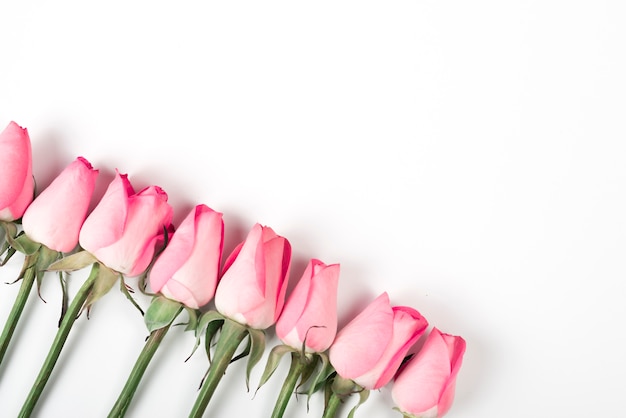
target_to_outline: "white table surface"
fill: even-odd
[[[290,240],[294,250],[292,280],[296,280],[310,257],[341,264],[339,310],[340,326],[384,290],[395,305],[411,305],[442,331],[463,336],[468,346],[449,418],[624,417],[626,286],[626,124],[625,3],[615,0],[578,1],[222,2],[61,2],[4,2],[0,8],[0,126],[12,120],[28,128],[32,139],[35,177],[41,189],[79,154],[101,170],[97,188],[101,194],[116,168],[127,173],[137,189],[156,183],[168,192],[178,223],[192,206],[201,202],[224,213],[228,252],[256,221],[268,225]],[[121,388],[147,333],[141,320],[119,291],[113,291],[93,307],[90,320],[80,317],[35,413],[41,417],[105,416]],[[179,328],[169,333],[146,375],[127,416],[178,417],[188,414],[207,360],[199,352],[184,364],[194,339]],[[46,305],[32,295],[0,373],[0,416],[15,417],[54,336],[61,291],[52,275],[41,288]],[[230,367],[209,407],[209,416],[268,416],[287,363],[255,397],[245,391],[242,364]],[[395,417],[388,387],[372,395],[356,416]],[[309,414],[302,400],[289,405],[288,417],[320,417],[321,398],[313,397]],[[1,284],[0,320],[3,324],[19,287]],[[22,262],[19,256],[0,270],[1,282],[12,281]],[[75,292],[84,274],[72,275],[70,291]],[[253,370],[253,386],[263,369]],[[268,345],[278,343],[270,330]]]

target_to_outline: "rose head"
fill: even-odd
[[[271,228],[256,224],[252,229],[243,243],[239,244],[227,259],[225,263],[223,275],[216,290],[215,303],[217,310],[222,314],[238,322],[256,329],[266,329],[275,323],[282,310],[288,281],[291,256],[291,247],[287,239],[276,234]]]
[[[34,183],[32,175],[32,158],[30,138],[26,129],[21,127],[14,122],[10,122],[8,126],[0,133],[0,221],[12,221],[20,218],[33,199],[34,189]]]
[[[409,349],[425,331],[428,325],[426,319],[417,311],[408,307],[390,307],[388,295],[384,292],[342,329],[338,333],[330,348],[329,357],[331,363],[341,377],[352,380],[366,389],[377,389],[388,383],[397,371]]]
[[[145,271],[154,256],[155,244],[162,236],[165,228],[169,227],[172,219],[173,211],[171,207],[167,202],[167,194],[160,188],[156,186],[149,186],[136,194],[126,176],[116,171],[116,175],[99,203],[85,221],[79,235],[79,242],[82,247],[96,257],[101,263],[114,270],[128,276],[136,276]]]
[[[150,284],[154,292],[161,292],[164,296],[182,303],[191,308],[196,309],[206,304],[213,298],[217,284],[223,246],[224,226],[221,213],[214,211],[205,205],[198,205],[187,216],[173,235],[171,240],[165,249],[156,260],[149,274]]]
[[[337,293],[339,274],[339,264],[327,265],[318,260],[314,259],[309,262],[303,275],[290,296],[276,324],[276,334],[284,343],[299,350],[304,343],[306,352],[324,352],[331,344],[335,338],[337,327]]]
[[[448,412],[453,402],[457,374],[461,366],[466,344],[463,338],[442,333],[434,327],[424,345],[414,358],[408,361],[396,378],[393,384],[392,391],[393,400],[402,412],[425,418],[439,418]]]
[[[29,238],[59,252],[68,252],[74,249],[78,243],[79,231],[85,219],[95,186],[98,173],[85,158],[79,157],[66,167],[46,189],[41,192],[24,213],[22,222],[24,231]]]

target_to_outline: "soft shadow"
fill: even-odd
[[[76,158],[69,155],[62,147],[62,137],[56,130],[48,129],[35,138],[31,138],[32,144],[33,174],[36,186],[36,194],[38,194],[48,186],[60,173],[64,168]]]

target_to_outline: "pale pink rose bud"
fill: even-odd
[[[338,264],[327,265],[317,259],[311,259],[302,277],[296,285],[286,303],[283,311],[276,324],[276,333],[283,343],[297,349],[301,349],[304,342],[306,352],[323,352],[329,348],[335,337],[337,329],[337,296],[339,273],[340,268]]]
[[[410,348],[425,331],[428,325],[426,320],[417,310],[407,307],[391,307],[387,293],[383,293],[342,329],[338,333],[329,351],[329,359],[339,376],[353,381],[366,389],[377,389],[387,384],[394,376]]]
[[[27,209],[23,216],[22,222],[24,231],[29,238],[59,252],[68,252],[74,249],[78,243],[79,231],[85,219],[93,194],[98,173],[85,158],[79,157],[59,174],[47,188],[40,193]]]
[[[137,276],[144,272],[154,257],[156,243],[163,237],[164,229],[170,226],[174,209],[167,203],[167,194],[160,188],[156,186],[149,186],[136,194],[126,176],[116,171],[116,175],[99,203],[85,221],[79,235],[79,242],[81,247],[93,255],[102,263],[108,267],[127,276]]]
[[[456,378],[461,366],[466,344],[463,338],[442,333],[434,327],[420,351],[401,369],[392,386],[392,398],[400,410],[406,413],[425,418],[438,418],[443,416],[449,411],[454,398]]]
[[[196,309],[207,304],[214,296],[217,284],[223,246],[224,226],[221,213],[214,211],[205,205],[198,205],[187,216],[173,235],[165,250],[159,255],[149,273],[150,286],[154,292],[158,292],[171,299],[178,301],[191,308]]]
[[[12,221],[21,217],[33,199],[34,187],[34,181],[32,175],[32,161],[31,144],[27,129],[21,127],[14,122],[10,122],[8,126],[0,133],[0,221]]]
[[[287,239],[276,234],[271,228],[256,224],[249,233],[245,241],[236,248],[226,260],[223,275],[216,290],[215,303],[217,310],[222,314],[240,323],[256,329],[265,329],[274,324],[282,311],[289,275],[291,256],[291,247]]]

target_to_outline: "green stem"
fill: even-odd
[[[306,365],[300,355],[292,352],[291,357],[291,365],[286,379],[284,382],[276,402],[271,418],[282,418],[293,393],[297,382],[303,371]]]
[[[25,418],[30,416],[49,378],[56,363],[73,324],[77,318],[98,276],[99,270],[99,263],[93,265],[89,276],[78,291],[68,309],[61,323],[47,356],[18,416],[20,418]]]
[[[327,404],[324,410],[323,417],[321,418],[334,418],[337,412],[338,408],[342,402],[342,398],[334,392],[332,392]]]
[[[0,338],[0,364],[1,364],[19,320],[22,313],[36,277],[36,269],[34,265],[25,269],[19,291],[6,322]],[[30,263],[30,256],[27,256],[25,260],[25,266]]]
[[[127,410],[147,367],[171,325],[170,324],[158,329],[152,331],[141,352],[128,378],[126,383],[113,407],[109,413],[108,418],[121,417],[125,415]]]
[[[248,333],[248,329],[244,326],[230,319],[226,318],[222,327],[220,335],[216,347],[213,360],[210,365],[207,376],[203,383],[199,393],[189,416],[191,418],[201,418],[214,392],[226,370],[238,347]]]

